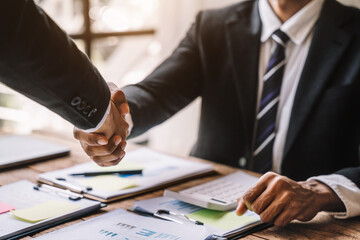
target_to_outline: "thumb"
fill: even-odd
[[[125,95],[122,90],[117,90],[113,95],[112,93],[111,99],[120,113],[124,115],[129,113],[129,108]]]
[[[244,198],[241,198],[238,203],[238,205],[236,209],[236,214],[239,216],[243,215],[248,209],[243,199]]]

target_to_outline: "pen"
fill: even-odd
[[[127,209],[129,211],[137,214],[143,216],[156,218],[168,221],[172,221],[169,219],[158,216],[155,215],[155,214],[140,207],[136,206],[137,207],[131,207]]]
[[[142,170],[140,169],[138,170],[130,170],[112,171],[96,171],[88,172],[74,173],[68,174],[71,176],[96,176],[112,174],[126,175],[141,174],[142,174]]]
[[[76,200],[80,200],[84,197],[83,196],[79,194],[74,193],[70,192],[72,191],[66,190],[55,188],[54,187],[42,184],[41,186],[40,184],[33,187],[34,190],[46,192],[50,193],[54,193],[60,195],[62,195],[69,198],[69,200],[78,201]]]

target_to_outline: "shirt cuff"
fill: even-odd
[[[101,120],[97,125],[95,128],[93,128],[82,130],[83,131],[89,133],[94,132],[101,128],[105,121],[107,117],[110,112],[111,106],[111,102],[110,100],[107,108],[107,109],[104,114]]]
[[[134,124],[133,123],[132,117],[130,113],[129,113],[125,115],[125,120],[128,124],[129,126],[129,130],[128,128],[129,134],[127,135],[130,135]]]
[[[360,189],[349,179],[342,175],[336,174],[332,174],[330,175],[325,175],[314,177],[309,178],[308,180],[316,180],[321,182],[329,186],[338,196],[344,204],[347,212],[328,212],[336,218],[340,219],[344,219],[352,217],[359,216],[360,214]]]

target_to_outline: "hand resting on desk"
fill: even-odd
[[[282,176],[272,172],[268,172],[262,176],[256,184],[247,191],[239,201],[238,206],[236,211],[238,215],[242,215],[249,209],[260,215],[262,221],[268,223],[273,223],[274,225],[282,227],[287,225],[293,220],[308,221],[315,217],[318,212],[323,211],[339,212],[344,211],[345,207],[339,197],[326,185],[320,182],[313,180],[301,182],[296,182],[284,176]]]
[[[124,93],[113,84],[109,83],[109,87],[111,91],[111,102],[110,111],[104,123],[97,131],[90,133],[81,130],[77,128],[74,128],[74,137],[79,140],[82,147],[89,157],[99,165],[104,167],[118,164],[125,155],[126,139],[129,133],[129,126],[125,119],[125,114],[129,113],[129,108]]]

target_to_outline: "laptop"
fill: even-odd
[[[50,141],[39,139],[31,136],[15,135],[0,135],[0,169],[22,165],[39,161],[47,160],[68,155],[70,154],[70,149],[66,146],[61,145]]]

